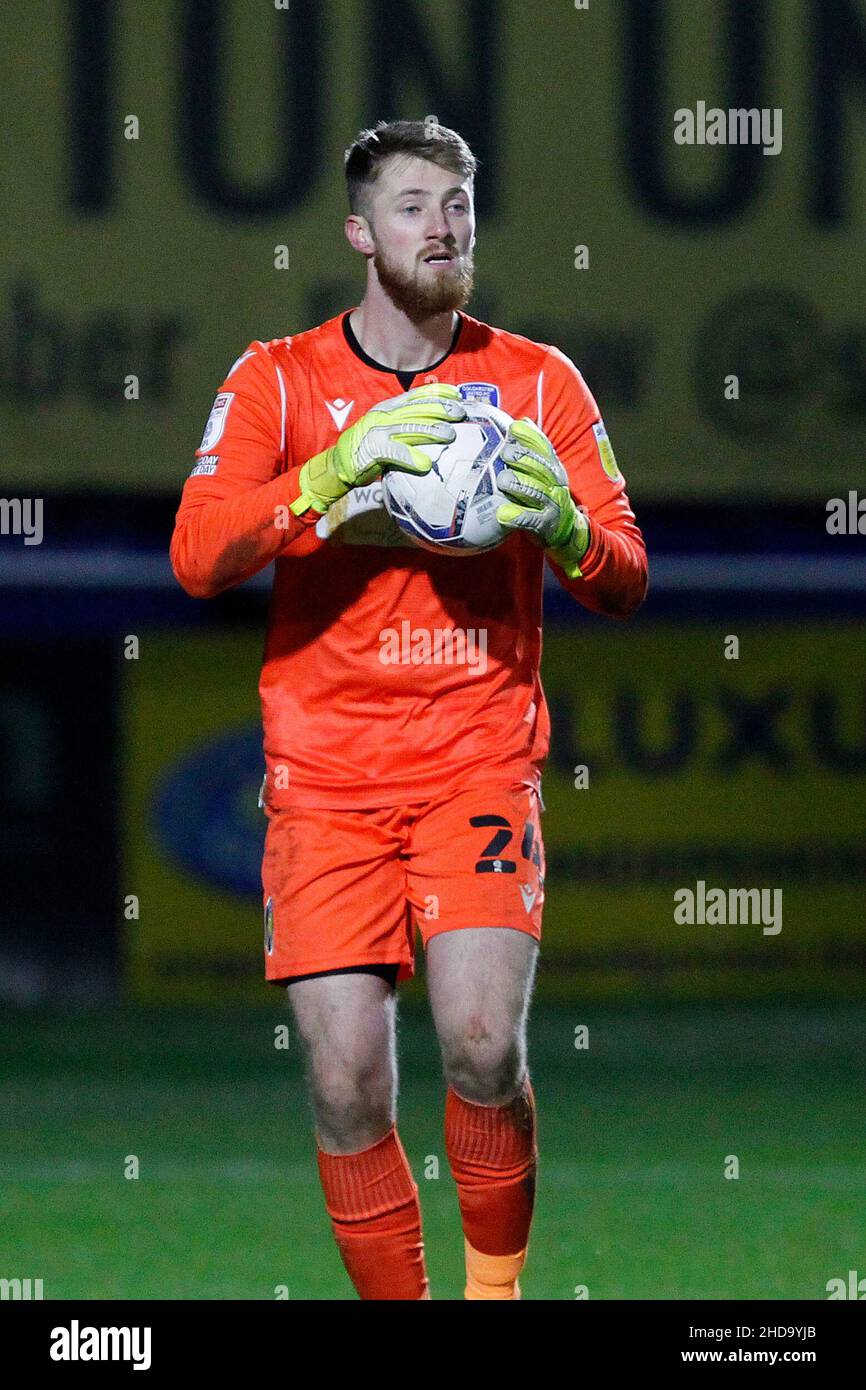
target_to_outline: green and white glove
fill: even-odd
[[[384,466],[421,474],[426,473],[432,465],[429,456],[412,446],[425,443],[448,444],[457,437],[452,423],[465,419],[466,411],[459,391],[454,385],[430,383],[377,404],[356,423],[341,433],[335,444],[309,459],[302,467],[299,475],[300,495],[291,505],[290,510],[298,516],[311,508],[321,514],[352,488],[372,482]]]
[[[515,500],[499,505],[496,513],[498,521],[508,529],[524,530],[536,537],[550,556],[565,572],[569,578],[581,577],[580,563],[590,546],[591,536],[589,521],[571,496],[567,474],[548,438],[531,420],[526,418],[512,422],[500,457],[509,465],[497,476],[497,488]]]

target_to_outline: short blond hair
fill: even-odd
[[[376,126],[361,131],[344,154],[345,172],[350,211],[371,221],[371,190],[379,175],[381,166],[386,159],[397,154],[419,157],[452,171],[463,179],[474,179],[478,162],[466,141],[455,131],[439,124],[435,117],[429,116],[424,120],[379,121]]]

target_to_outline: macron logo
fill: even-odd
[[[522,896],[525,909],[527,913],[531,912],[536,896],[536,892],[528,885],[520,885],[520,891]]]
[[[341,432],[346,420],[354,405],[354,401],[346,402],[341,398],[337,398],[332,402],[326,401],[324,402],[330,414],[336,428]]]

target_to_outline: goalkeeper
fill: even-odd
[[[276,562],[260,688],[264,730],[263,962],[266,980],[285,989],[306,1056],[318,1172],[328,1216],[348,1277],[362,1300],[430,1298],[418,1189],[397,1129],[396,999],[399,983],[413,975],[419,935],[443,1072],[444,1151],[456,1186],[468,1300],[519,1300],[529,1248],[539,1154],[526,1033],[545,902],[542,777],[550,740],[550,717],[540,676],[544,567],[577,606],[604,617],[625,620],[639,608],[647,589],[646,550],[597,403],[577,367],[559,348],[483,322],[466,311],[474,276],[474,156],[460,136],[431,119],[385,123],[360,134],[347,154],[347,241],[366,268],[360,303],[296,335],[250,343],[221,383],[182,498],[170,551],[175,573],[189,595],[212,598]],[[469,401],[488,403],[511,415],[497,514],[507,537],[492,550],[460,559],[415,547],[387,514],[376,478],[389,469],[426,471],[425,447],[450,442]],[[407,634],[409,659],[384,659],[394,631]],[[470,641],[484,639],[485,662],[469,661]],[[462,634],[442,661],[441,633]]]

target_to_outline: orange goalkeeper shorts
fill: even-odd
[[[265,929],[265,979],[284,984],[294,977],[366,965],[396,965],[398,981],[414,974],[415,929],[420,931],[424,947],[438,933],[469,927],[506,927],[520,930],[540,941],[544,888],[544,853],[540,823],[541,797],[535,789],[522,784],[506,788],[477,787],[442,799],[383,809],[266,808],[268,823],[262,871]]]

